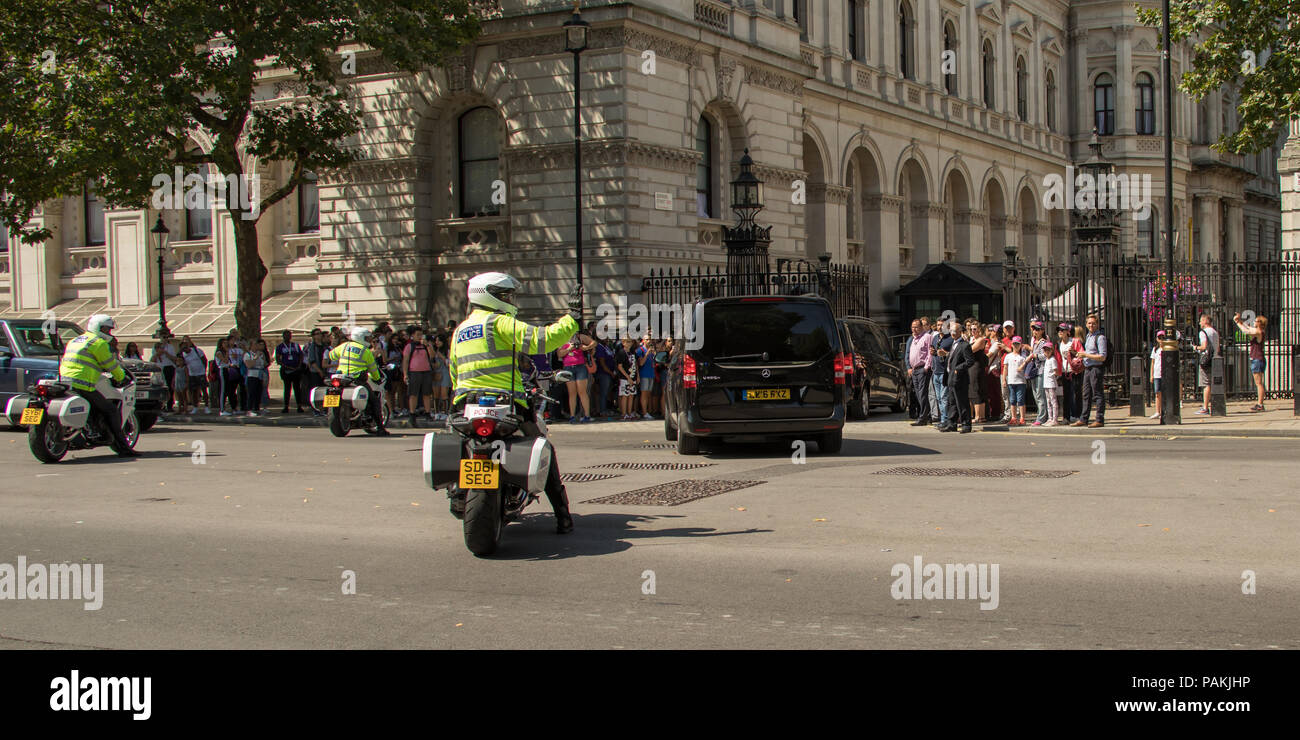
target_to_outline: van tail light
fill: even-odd
[[[472,420],[473,429],[475,434],[482,437],[486,437],[492,434],[495,430],[497,424],[497,420],[489,418],[481,418]]]
[[[689,355],[684,355],[682,363],[682,384],[683,388],[697,388],[696,361]]]
[[[834,365],[834,369],[835,385],[841,385],[845,384],[845,380],[846,372],[850,366],[851,362],[851,357],[843,353],[840,353],[835,356]]]

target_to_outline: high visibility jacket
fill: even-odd
[[[450,349],[449,362],[454,402],[474,390],[512,390],[516,398],[526,402],[522,374],[517,368],[517,354],[546,354],[562,346],[579,330],[578,321],[567,315],[551,325],[540,327],[527,324],[505,314],[476,308],[455,330]]]
[[[109,342],[92,332],[87,331],[69,342],[62,357],[59,368],[60,379],[78,391],[93,391],[102,373],[110,375],[115,382],[120,382],[125,379],[126,374],[112,354]]]
[[[372,381],[378,382],[381,378],[377,362],[370,349],[355,341],[348,341],[329,351],[329,357],[332,361],[337,363],[337,373],[347,376],[355,376],[364,373],[368,373]]]

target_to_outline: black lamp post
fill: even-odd
[[[1075,225],[1076,255],[1079,261],[1079,298],[1077,319],[1080,326],[1094,306],[1101,306],[1106,299],[1116,304],[1118,298],[1112,287],[1109,295],[1094,296],[1088,273],[1088,264],[1096,262],[1104,266],[1109,264],[1115,244],[1116,213],[1108,207],[1110,193],[1102,188],[1103,183],[1109,184],[1115,166],[1101,155],[1102,146],[1095,126],[1089,144],[1094,154],[1078,167],[1093,184],[1096,197],[1093,208],[1075,211]],[[1107,269],[1101,278],[1111,273]]]
[[[157,236],[157,259],[159,306],[159,326],[153,335],[156,338],[164,338],[170,335],[165,315],[165,300],[163,276],[164,269],[165,243],[170,230],[165,226],[160,214],[154,226],[149,231]]]
[[[581,19],[579,11],[580,0],[574,0],[574,12],[570,19],[563,24],[565,35],[565,49],[573,54],[574,120],[574,170],[576,241],[576,272],[578,285],[583,285],[583,266],[581,184],[581,162],[580,55],[588,46],[589,23]]]
[[[752,172],[753,162],[747,147],[740,161],[740,173],[731,183],[731,206],[738,219],[736,227],[724,227],[724,244],[727,250],[727,268],[728,280],[732,295],[767,293],[768,260],[771,226],[765,227],[758,226],[755,221],[756,214],[763,209],[763,184]]]
[[[1164,302],[1166,307],[1164,322],[1165,339],[1160,343],[1162,370],[1162,392],[1161,424],[1181,424],[1180,403],[1181,399],[1179,357],[1179,347],[1176,332],[1173,295],[1175,277],[1174,262],[1174,240],[1172,154],[1172,114],[1173,88],[1170,47],[1170,0],[1162,0],[1162,70],[1164,101],[1164,156],[1166,235],[1166,273]]]

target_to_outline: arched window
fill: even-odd
[[[1019,56],[1016,65],[1017,107],[1017,115],[1020,121],[1028,121],[1028,85],[1027,70],[1024,58]]]
[[[315,173],[306,170],[303,174],[305,181],[298,186],[298,233],[314,233],[319,231],[319,202],[318,179]]]
[[[185,239],[190,240],[206,239],[212,237],[212,194],[208,179],[209,165],[203,164],[192,169],[189,174],[197,174],[202,180],[201,185],[196,181],[186,182],[184,201],[186,220]]]
[[[995,85],[996,73],[994,52],[991,41],[985,40],[982,51],[982,68],[983,100],[985,106],[989,108],[995,107]]]
[[[499,177],[498,115],[489,107],[479,107],[468,111],[459,118],[459,178],[460,216],[465,217],[496,215],[500,212],[500,205],[493,202],[494,183]]]
[[[905,0],[899,4],[899,37],[898,41],[899,55],[899,66],[900,72],[904,78],[913,79],[915,74],[913,61],[914,51],[912,39],[912,33],[914,25],[914,19],[910,5]]]
[[[1139,257],[1156,257],[1159,230],[1158,223],[1158,214],[1154,206],[1151,206],[1148,218],[1137,221],[1137,237],[1136,252]]]
[[[1154,81],[1150,74],[1143,72],[1138,75],[1136,91],[1136,125],[1138,134],[1150,135],[1155,133],[1156,129],[1155,122]]]
[[[1094,85],[1094,100],[1095,126],[1099,135],[1113,135],[1115,122],[1115,105],[1113,80],[1109,74],[1102,74],[1096,78]]]
[[[83,207],[85,234],[86,238],[85,242],[87,246],[97,246],[105,244],[105,222],[103,201],[97,196],[94,181],[87,180],[83,195]]]
[[[957,37],[955,29],[951,21],[944,24],[943,36],[944,52],[942,61],[944,76],[944,82],[947,93],[951,95],[958,95],[957,79]]]
[[[712,126],[707,118],[701,117],[697,126],[696,145],[697,151],[701,153],[701,158],[697,168],[697,216],[701,218],[714,218],[717,212],[714,206],[714,154]]]
[[[1057,89],[1053,70],[1048,70],[1046,74],[1046,121],[1049,131],[1056,132],[1057,128],[1056,117],[1056,109]]]

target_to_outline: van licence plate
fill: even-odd
[[[772,389],[753,389],[744,391],[744,400],[755,401],[778,400],[790,400],[791,393],[789,388],[774,388]]]
[[[499,464],[491,460],[473,459],[461,459],[460,464],[458,488],[465,489],[496,489],[499,485]]]

